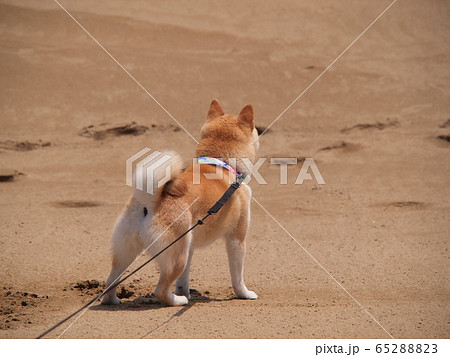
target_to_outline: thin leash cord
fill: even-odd
[[[208,211],[206,216],[199,220],[194,225],[155,255],[141,265],[130,273],[118,281],[111,285],[100,294],[96,297],[91,300],[82,307],[37,337],[36,339],[40,339],[66,322],[70,319],[102,297],[107,293],[116,287],[156,258],[189,233],[190,232],[199,225],[202,225],[207,218],[213,214],[217,213],[233,194],[240,186],[240,182],[236,181],[231,184],[231,185],[219,200]]]

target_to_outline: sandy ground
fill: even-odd
[[[221,240],[195,254],[191,282],[194,298],[187,307],[166,307],[148,302],[145,296],[153,292],[158,276],[157,266],[150,265],[126,283],[124,293],[133,294],[117,307],[93,306],[62,337],[69,338],[389,338],[450,338],[449,279],[450,184],[449,59],[449,2],[443,1],[399,0],[261,139],[260,157],[313,157],[327,184],[322,186],[313,181],[293,185],[301,165],[288,167],[288,185],[279,185],[279,166],[265,163],[260,170],[268,185],[251,184],[254,196],[297,240],[304,250],[253,201],[245,273],[248,287],[259,294],[258,301],[233,300],[224,245]],[[102,287],[77,285],[82,280],[104,281],[110,269],[109,246],[113,224],[131,191],[125,184],[125,160],[146,146],[156,150],[170,148],[182,153],[187,163],[195,152],[195,142],[52,1],[0,1],[0,169],[5,180],[17,171],[9,181],[0,182],[0,338],[33,338],[87,302]],[[237,1],[213,2],[76,1],[60,1],[137,80],[197,139],[211,98],[218,98],[227,112],[237,113],[246,103],[253,103],[258,126],[267,126],[391,3],[387,1],[285,1],[260,4]],[[89,132],[134,123],[149,129],[132,135],[89,137]],[[67,324],[48,335],[54,338],[62,333]],[[354,300],[358,301],[379,323],[378,325]],[[318,263],[337,280],[332,279]]]

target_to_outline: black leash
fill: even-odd
[[[70,319],[102,297],[107,293],[116,287],[156,258],[173,245],[180,240],[190,232],[199,225],[203,225],[205,220],[210,216],[218,212],[240,186],[239,182],[235,180],[219,200],[207,211],[207,215],[201,219],[197,221],[197,223],[190,228],[171,243],[155,255],[141,265],[130,273],[115,283],[111,285],[99,295],[91,300],[82,307],[43,333],[36,338],[40,339]]]

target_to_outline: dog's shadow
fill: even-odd
[[[122,300],[120,304],[116,305],[101,305],[101,304],[90,307],[90,310],[107,311],[123,311],[146,310],[155,310],[163,308],[167,308],[168,306],[158,301],[154,295],[155,294],[148,294],[144,296],[139,296],[134,299]],[[212,298],[206,295],[203,295],[198,291],[194,289],[191,289],[189,303],[183,307],[180,311],[177,316],[179,316],[186,311],[196,303],[203,303],[218,302],[229,301],[234,299],[234,297],[227,298],[221,299]]]
[[[148,294],[144,296],[140,296],[133,300],[124,301],[117,305],[96,305],[91,307],[90,310],[107,311],[123,311],[152,310],[167,308],[167,305],[162,304],[155,298],[153,294]],[[198,303],[204,303],[230,301],[235,299],[234,297],[219,299],[211,298],[198,292],[197,290],[191,289],[190,292],[190,298],[188,304],[182,307],[167,319],[150,330],[140,337],[142,339],[147,337],[163,326],[171,322],[174,318],[179,317],[189,310],[193,306]]]

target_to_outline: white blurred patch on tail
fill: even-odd
[[[155,200],[160,194],[162,189],[167,182],[177,177],[182,170],[183,164],[182,160],[179,154],[173,151],[163,151],[161,152],[155,151],[150,153],[138,162],[137,162],[133,171],[133,181],[132,179],[133,195],[137,201],[150,208],[152,207]]]

